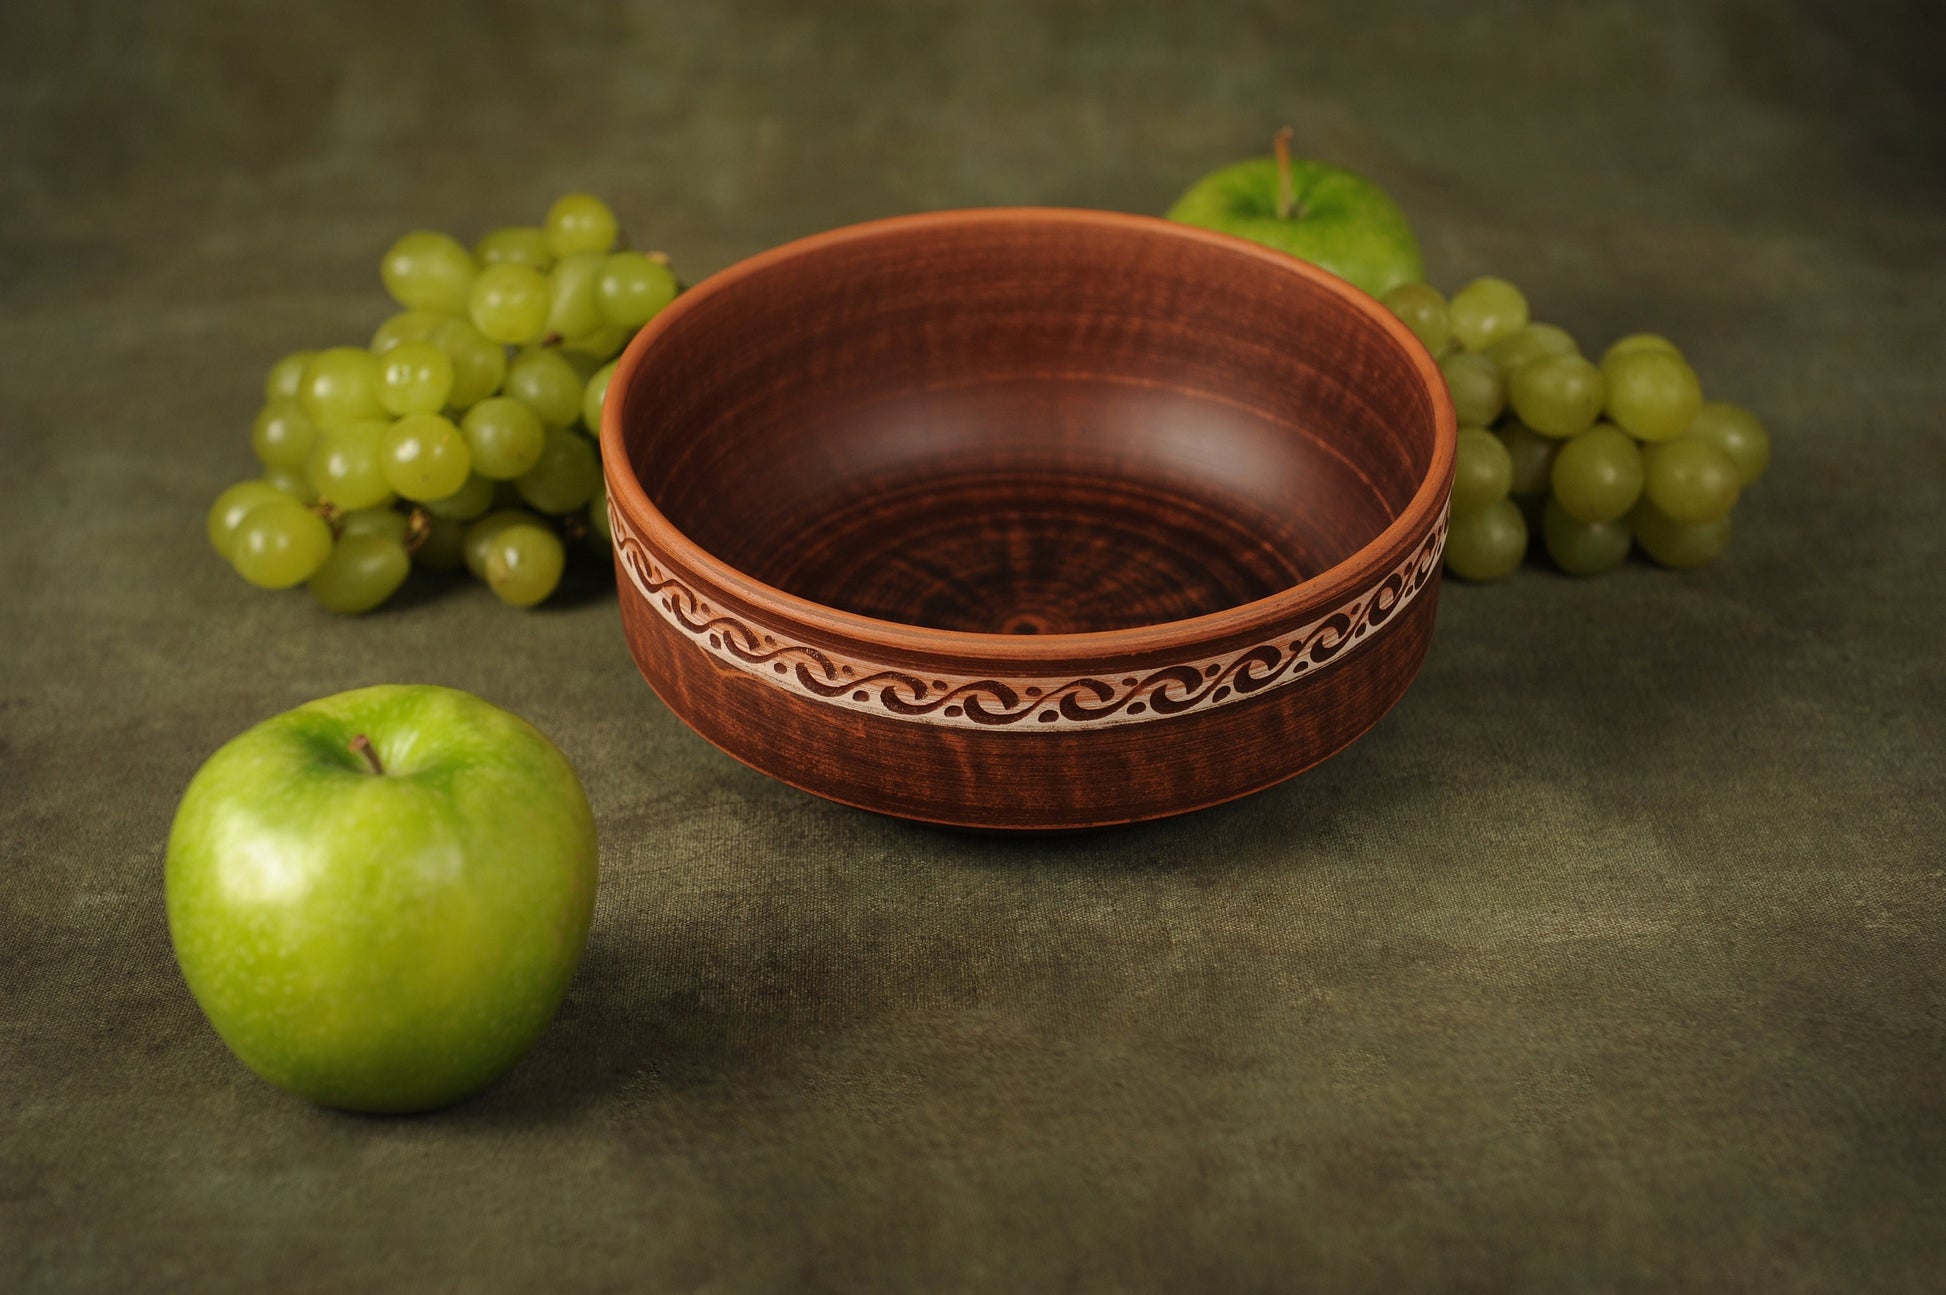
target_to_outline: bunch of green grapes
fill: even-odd
[[[506,603],[532,607],[557,588],[572,545],[608,552],[609,523],[596,434],[614,359],[638,329],[674,300],[681,287],[663,255],[618,248],[617,218],[600,198],[574,192],[553,203],[543,225],[497,228],[468,249],[446,234],[421,230],[401,237],[384,255],[380,269],[385,288],[403,309],[381,323],[368,346],[340,346],[286,355],[271,368],[250,440],[263,474],[224,489],[207,514],[209,542],[247,582],[271,590],[305,584],[322,607],[349,615],[374,610],[394,594],[414,568],[469,570]]]
[[[1636,547],[1661,566],[1680,569],[1698,566],[1722,553],[1730,537],[1731,513],[1741,491],[1764,473],[1770,454],[1768,434],[1754,414],[1729,403],[1704,400],[1698,378],[1673,342],[1651,333],[1633,334],[1610,345],[1597,363],[1586,358],[1566,330],[1531,320],[1525,295],[1507,281],[1484,276],[1447,299],[1427,284],[1401,285],[1383,299],[1438,359],[1460,423],[1445,563],[1447,570],[1471,581],[1502,580],[1519,566],[1535,533],[1552,562],[1569,574],[1591,576],[1614,570]]]

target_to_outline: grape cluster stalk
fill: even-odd
[[[1754,413],[1727,402],[1704,399],[1699,379],[1676,345],[1660,335],[1639,332],[1619,339],[1591,362],[1566,330],[1531,320],[1526,296],[1504,279],[1482,276],[1447,298],[1424,282],[1400,285],[1382,299],[1437,359],[1460,423],[1445,564],[1447,571],[1473,582],[1505,579],[1536,546],[1564,573],[1589,577],[1613,571],[1637,548],[1655,563],[1674,570],[1698,567],[1722,553],[1731,538],[1731,514],[1744,488],[1762,476],[1771,457],[1768,433]]]
[[[541,225],[496,228],[468,248],[444,232],[414,231],[395,241],[380,261],[380,279],[401,309],[380,324],[367,346],[343,345],[285,355],[271,367],[249,440],[262,472],[219,493],[205,520],[211,546],[249,583],[268,590],[303,586],[331,612],[361,615],[385,604],[416,569],[470,571],[510,606],[533,607],[553,594],[573,552],[606,558],[612,543],[598,445],[601,410],[616,356],[682,289],[665,255],[626,248],[612,209],[593,194],[570,193],[554,202]]]

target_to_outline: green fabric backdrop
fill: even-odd
[[[0,1288],[12,1290],[1936,1290],[1946,1255],[1942,878],[1946,217],[1937,6],[1780,3],[825,3],[468,6],[8,3],[0,20],[0,780]],[[594,188],[693,278],[795,235],[913,209],[1027,202],[1159,211],[1203,169],[1262,149],[1285,121],[1307,152],[1373,175],[1415,218],[1436,283],[1500,272],[1591,346],[1644,327],[1678,338],[1714,393],[1760,409],[1777,440],[1774,470],[1747,498],[1726,560],[1681,577],[1637,565],[1592,584],[1531,570],[1500,588],[1447,587],[1429,663],[1402,705],[1352,750],[1287,786],[1190,819],[1084,837],[1022,841],[943,834],[830,806],[748,772],[685,731],[636,678],[600,587],[528,616],[459,585],[356,622],[245,588],[205,548],[201,512],[249,463],[245,440],[263,369],[285,350],[363,338],[386,310],[375,263],[397,233],[532,221],[562,189]],[[584,774],[602,832],[602,886],[589,953],[558,1023],[505,1083],[448,1114],[394,1121],[315,1111],[249,1077],[209,1031],[174,970],[162,917],[161,850],[177,796],[203,757],[255,720],[326,692],[395,679],[474,689],[551,733]]]

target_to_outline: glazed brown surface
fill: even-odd
[[[805,791],[887,814],[969,828],[1013,830],[1059,830],[1143,820],[1206,807],[1263,789],[1327,759],[1368,730],[1403,693],[1423,661],[1434,618],[1436,585],[1412,605],[1359,659],[1359,670],[1327,671],[1251,702],[1150,724],[1098,730],[966,732],[841,711],[727,672],[666,628],[641,599],[629,597],[624,575],[623,620],[639,665],[661,699],[703,737],[738,759]]]
[[[1429,358],[1375,302],[1287,256],[1147,218],[1020,209],[908,218],[836,232],[753,259],[684,297],[636,341],[615,374],[604,432],[626,627],[642,672],[678,715],[731,754],[792,784],[855,805],[964,827],[1067,828],[1159,817],[1246,794],[1315,764],[1369,728],[1405,689],[1424,654],[1452,452],[1453,418]]]

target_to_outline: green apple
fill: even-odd
[[[1251,159],[1222,168],[1197,181],[1166,213],[1171,220],[1243,237],[1317,264],[1377,298],[1401,284],[1425,279],[1418,243],[1401,209],[1381,188],[1357,174],[1322,162],[1290,159],[1287,130],[1277,136],[1275,157]]]
[[[167,910],[173,947],[190,989],[222,1039],[258,1076],[326,1106],[370,1112],[416,1112],[454,1103],[493,1082],[525,1053],[554,1015],[585,946],[597,881],[597,838],[587,798],[567,759],[536,728],[470,694],[441,687],[388,685],[341,693],[266,720],[219,748],[190,782],[173,824],[166,864]]]

